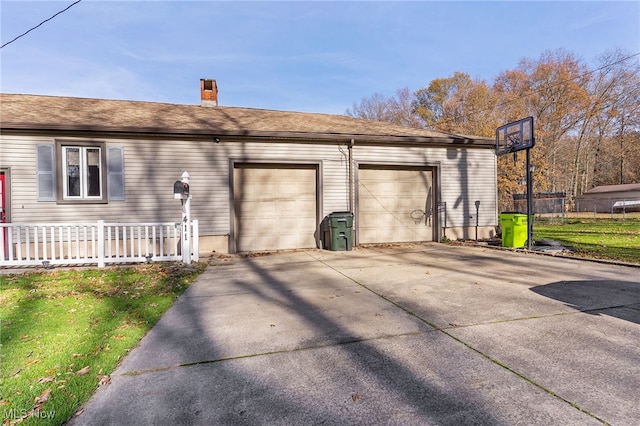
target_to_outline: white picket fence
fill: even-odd
[[[187,259],[197,261],[199,246],[199,227],[197,219],[191,222],[149,223],[110,223],[100,220],[92,223],[0,223],[0,268],[7,267],[96,265],[101,268],[108,264],[160,261],[183,261],[181,250],[181,236],[190,234],[190,253]],[[184,231],[183,227],[188,225],[189,229]]]

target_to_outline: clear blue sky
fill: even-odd
[[[404,86],[413,91],[426,86],[434,79],[448,77],[458,70],[490,82],[502,71],[515,68],[523,57],[537,59],[545,50],[566,49],[591,64],[597,55],[618,47],[631,54],[640,53],[640,1],[519,2],[449,1],[380,2],[178,1],[101,1],[85,0],[0,50],[0,91],[7,93],[23,93],[199,104],[199,78],[217,79],[221,105],[342,114],[356,102],[377,92],[389,97]],[[2,45],[70,5],[73,1],[0,1]]]

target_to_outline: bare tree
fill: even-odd
[[[424,128],[425,125],[423,120],[413,112],[413,100],[411,92],[408,88],[398,89],[395,97],[388,98],[381,94],[375,92],[372,96],[363,98],[358,105],[354,103],[352,109],[346,109],[345,115],[375,121],[380,121],[407,126],[419,128]]]
[[[362,98],[359,104],[354,103],[352,109],[348,109],[345,111],[345,115],[358,118],[374,121],[379,121],[390,122],[391,113],[390,108],[390,99],[379,93],[375,93],[369,97]]]

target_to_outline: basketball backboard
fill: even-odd
[[[533,117],[528,117],[523,119],[504,125],[496,129],[496,153],[498,156],[534,147],[535,143],[533,125]]]

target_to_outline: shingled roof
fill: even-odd
[[[190,136],[273,138],[290,138],[304,140],[347,140],[354,139],[358,141],[453,145],[461,144],[487,148],[495,146],[491,138],[449,134],[338,115],[281,111],[223,106],[209,107],[202,106],[134,101],[16,94],[0,94],[0,126],[3,132],[12,131],[83,132],[130,134],[179,135]]]
[[[624,192],[631,191],[640,191],[640,183],[631,183],[629,184],[609,185],[597,186],[583,193],[587,195],[599,193]]]

